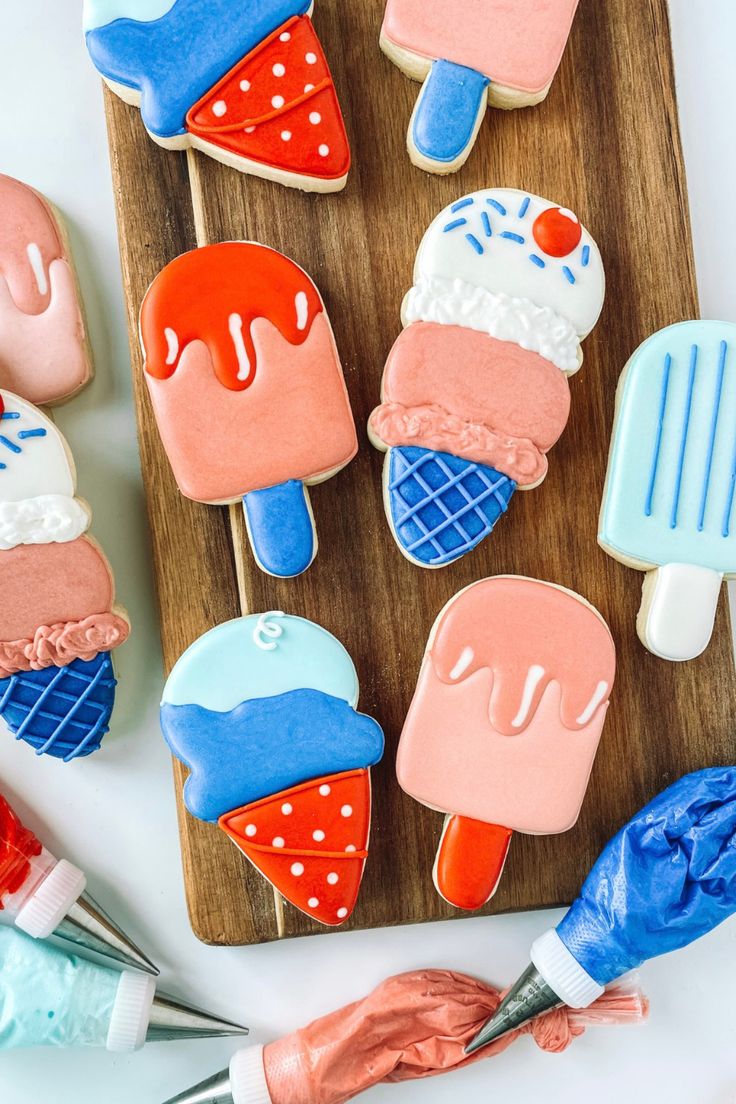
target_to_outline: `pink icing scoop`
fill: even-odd
[[[501,992],[469,976],[444,970],[417,970],[387,979],[365,998],[318,1019],[306,1027],[266,1047],[240,1050],[227,1070],[166,1104],[344,1104],[378,1083],[396,1083],[431,1077],[465,1066],[481,1057],[498,1055],[523,1034],[530,1033],[541,1050],[560,1053],[590,1025],[641,1023],[648,1015],[648,1003],[637,989],[620,987],[608,991],[584,1012],[562,1007],[485,1049],[481,1054],[467,1059],[463,1050],[480,1024],[500,1005]]]
[[[498,576],[475,583],[455,596],[442,611],[433,628],[398,749],[397,774],[401,788],[423,804],[448,813],[434,870],[436,888],[449,903],[466,910],[480,908],[495,892],[506,858],[513,830],[533,834],[563,833],[577,821],[603,726],[615,673],[615,647],[608,627],[596,610],[577,594],[553,584],[516,576]]]

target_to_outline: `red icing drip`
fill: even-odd
[[[0,911],[4,908],[3,897],[17,892],[22,886],[31,872],[30,859],[40,854],[43,846],[30,831],[24,827],[5,799],[0,794]]]
[[[533,225],[533,235],[541,250],[549,256],[558,257],[567,256],[575,250],[582,238],[582,228],[579,222],[572,213],[560,208],[549,208],[538,216]]]
[[[314,318],[324,310],[319,294],[309,277],[295,263],[276,251],[256,243],[231,242],[196,249],[182,255],[166,266],[150,287],[142,305],[140,326],[148,373],[158,379],[169,379],[177,370],[183,349],[192,341],[202,341],[208,347],[216,376],[224,387],[237,391],[245,390],[253,381],[257,371],[256,354],[250,331],[251,323],[258,318],[265,318],[293,345],[302,345],[309,334]],[[209,431],[205,423],[201,432]]]

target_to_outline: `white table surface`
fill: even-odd
[[[135,633],[118,655],[119,691],[113,731],[103,753],[71,768],[34,757],[24,745],[0,740],[1,785],[52,847],[87,869],[92,890],[160,964],[166,989],[251,1025],[253,1041],[267,1041],[367,992],[390,973],[424,966],[451,967],[507,984],[525,966],[530,941],[556,918],[554,913],[458,921],[396,930],[335,934],[254,948],[214,949],[199,944],[190,931],[185,909],[170,762],[158,729],[157,709],[162,673],[133,410],[113,201],[100,84],[83,50],[76,0],[37,0],[4,6],[0,74],[0,168],[44,190],[66,214],[83,287],[97,369],[95,383],[57,415],[76,457],[81,492],[94,507],[93,527],[116,571],[120,599],[130,612]],[[736,922],[731,921],[692,948],[645,966],[641,979],[653,1005],[647,1027],[593,1029],[563,1056],[542,1055],[528,1039],[489,1063],[431,1082],[372,1090],[366,1100],[430,1104],[462,1100],[531,1100],[537,1092],[548,1104],[595,1099],[600,1104],[652,1101],[734,1104],[736,1100]],[[733,198],[736,163],[734,132],[736,5],[732,0],[671,0],[677,74],[703,316],[736,320],[736,203]],[[94,1051],[9,1052],[0,1056],[0,1101],[5,1104],[154,1104],[226,1065],[235,1046],[228,1040],[155,1045],[127,1058]]]

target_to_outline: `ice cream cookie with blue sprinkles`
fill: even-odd
[[[547,454],[566,427],[570,404],[569,378],[582,366],[581,341],[595,325],[603,305],[606,279],[596,243],[572,211],[530,193],[509,189],[488,189],[466,196],[442,211],[426,232],[418,251],[413,284],[402,305],[403,331],[390,352],[383,376],[381,402],[369,419],[369,434],[375,446],[385,451],[384,500],[391,529],[403,555],[422,567],[439,568],[455,561],[487,536],[506,509],[515,490],[535,488],[547,476]]]

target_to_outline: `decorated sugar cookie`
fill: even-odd
[[[383,376],[381,405],[371,415],[368,431],[375,446],[388,452],[384,467],[384,500],[392,531],[404,555],[422,567],[437,568],[453,562],[486,538],[507,507],[516,488],[530,489],[542,482],[548,470],[547,454],[566,426],[570,401],[568,379],[582,364],[580,342],[595,325],[603,304],[605,283],[601,257],[594,241],[572,212],[523,191],[492,189],[474,193],[447,207],[430,226],[419,248],[412,287],[401,306],[404,329],[390,353]]]
[[[59,219],[48,201],[27,185],[8,176],[0,175],[0,386],[20,395],[37,404],[55,404],[71,397],[89,381],[92,370],[75,275],[69,250]]]
[[[424,82],[409,127],[407,142],[411,161],[425,171],[446,174],[458,170],[467,159],[475,143],[487,107],[514,108],[534,105],[545,99],[559,65],[577,7],[577,0],[476,0],[472,4],[452,0],[387,0],[380,45],[389,58],[411,79]]]
[[[180,657],[165,686],[161,710],[162,731],[173,753],[192,771],[183,791],[186,807],[196,818],[218,823],[246,856],[289,902],[325,925],[339,925],[351,914],[355,905],[367,855],[371,807],[370,768],[383,754],[383,734],[375,720],[357,712],[358,682],[353,662],[341,643],[320,626],[298,617],[275,612],[241,618],[217,627],[200,638]]]
[[[718,321],[689,321],[665,328],[647,339],[628,361],[619,384],[608,471],[599,526],[599,543],[612,557],[646,572],[637,629],[643,645],[659,657],[675,661],[691,660],[702,653],[710,641],[722,580],[736,576],[736,325]]]
[[[68,760],[95,752],[107,730],[114,702],[115,681],[109,652],[127,638],[130,629],[126,613],[115,605],[113,580],[109,564],[97,544],[85,534],[90,520],[89,507],[75,496],[75,470],[66,442],[51,420],[25,400],[0,390],[0,666],[0,715],[16,738],[24,740],[41,753]]]
[[[204,247],[180,256],[166,267],[151,285],[142,305],[140,323],[147,381],[159,430],[181,492],[193,500],[216,504],[243,501],[249,537],[260,568],[280,578],[298,575],[310,565],[318,547],[307,487],[329,478],[349,462],[357,452],[357,438],[339,358],[323,302],[313,282],[294,262],[272,249],[253,243],[236,242]]]
[[[170,149],[184,149],[191,146],[236,169],[308,191],[331,192],[344,188],[350,165],[350,151],[338,99],[325,56],[310,18],[312,0],[135,0],[84,0],[84,25],[89,55],[105,81],[126,102],[139,106],[144,124],[153,141]]]
[[[494,893],[502,873],[513,830],[537,835],[568,831],[578,818],[602,730],[615,673],[615,649],[611,633],[599,613],[577,594],[549,583],[516,576],[496,576],[474,584],[459,593],[442,610],[432,630],[397,754],[397,777],[403,789],[422,804],[448,813],[433,872],[437,889],[448,902],[463,909],[479,909]]]

